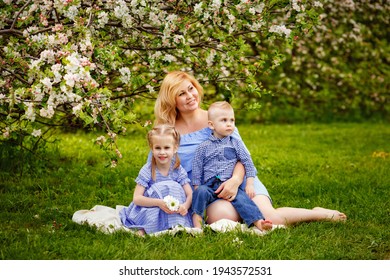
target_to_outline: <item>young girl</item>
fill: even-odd
[[[180,164],[180,160],[177,154],[177,150],[180,142],[180,135],[172,125],[157,125],[148,133],[147,138],[151,151],[152,157],[151,161],[146,163],[141,169],[136,180],[136,184],[132,203],[120,211],[119,215],[124,226],[131,228],[138,229],[141,235],[166,230],[175,226],[180,225],[187,227],[192,227],[192,221],[190,213],[188,211],[191,205],[192,197],[192,189],[189,183],[190,181],[185,170]]]

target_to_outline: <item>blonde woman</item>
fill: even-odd
[[[203,94],[203,88],[193,76],[185,72],[179,71],[174,71],[167,74],[162,83],[155,105],[155,124],[169,123],[174,126],[181,135],[181,140],[178,152],[182,165],[187,172],[190,179],[192,178],[192,163],[196,149],[198,145],[209,138],[212,132],[208,125],[208,116],[207,111],[202,109],[201,105]],[[346,220],[346,215],[336,210],[332,210],[319,207],[309,209],[285,207],[275,209],[272,205],[270,195],[265,187],[256,176],[254,180],[254,187],[255,191],[250,196],[259,208],[265,219],[270,221],[275,225],[289,225],[301,222],[328,220],[341,221]],[[215,192],[218,193],[218,200],[209,205],[206,211],[207,222],[212,223],[222,219],[229,219],[235,221],[241,221],[240,217],[231,202],[236,197],[239,186],[244,182],[245,168],[239,161],[235,167],[231,178],[223,182]],[[237,129],[236,128],[232,136],[241,139]]]

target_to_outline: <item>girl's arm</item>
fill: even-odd
[[[186,196],[186,200],[183,204],[187,209],[187,210],[191,207],[192,201],[192,196],[193,192],[191,187],[189,183],[187,183],[183,186]]]
[[[182,186],[184,190],[186,195],[186,201],[182,204],[180,205],[178,210],[176,211],[183,216],[187,214],[188,213],[188,209],[191,207],[192,199],[192,189],[188,182],[186,184]]]
[[[133,200],[134,204],[145,207],[158,207],[164,211],[165,212],[169,214],[173,213],[166,205],[163,199],[152,198],[144,196],[145,189],[146,188],[142,186],[138,184],[137,184],[134,191]]]

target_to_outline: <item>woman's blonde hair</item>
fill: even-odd
[[[199,104],[201,103],[203,96],[203,88],[195,78],[191,75],[185,72],[179,71],[175,71],[168,73],[162,82],[158,96],[155,105],[154,109],[155,119],[155,124],[161,124],[166,123],[174,125],[176,121],[178,112],[176,106],[176,98],[179,93],[179,87],[183,81],[187,80],[192,83],[197,90],[199,94]]]
[[[156,136],[172,136],[174,141],[174,145],[178,148],[180,143],[180,135],[173,125],[165,124],[160,124],[162,125],[157,125],[152,128],[148,133],[147,135],[147,139],[150,149],[154,148],[153,147],[153,137]],[[152,156],[151,164],[152,178],[154,181],[156,178],[156,161],[154,157]],[[173,168],[175,169],[179,167],[181,163],[177,153],[175,155],[175,163]]]

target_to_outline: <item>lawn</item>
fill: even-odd
[[[262,237],[240,232],[217,233],[210,230],[195,238],[185,233],[174,236],[151,237],[141,238],[125,232],[105,234],[91,227],[74,223],[71,219],[74,212],[81,209],[89,209],[98,204],[111,207],[130,204],[135,184],[134,180],[145,161],[148,150],[145,138],[145,130],[135,129],[119,140],[119,145],[123,158],[115,169],[105,167],[107,160],[103,151],[94,146],[93,141],[98,135],[89,133],[63,133],[58,135],[59,141],[47,147],[44,157],[34,159],[26,152],[21,155],[2,145],[0,167],[0,238],[1,242],[0,259],[5,260],[209,260],[382,260],[390,258],[390,207],[389,203],[390,185],[390,125],[378,123],[336,123],[331,124],[259,125],[239,125],[240,132],[253,157],[261,180],[269,190],[275,207],[288,206],[310,208],[318,206],[341,210],[349,216],[346,223],[323,222],[313,223],[303,223],[284,229],[276,230]]]

